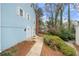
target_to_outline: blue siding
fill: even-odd
[[[1,36],[2,34],[1,39],[1,47],[2,51],[8,48],[9,48],[14,45],[17,44],[17,43],[22,41],[33,36],[34,34],[35,36],[35,26],[34,22],[36,22],[35,18],[36,20],[35,14],[33,8],[29,5],[31,4],[1,4],[2,13],[1,16],[2,17],[1,24]],[[26,17],[18,16],[17,13],[17,8],[20,7],[26,12],[24,13],[28,13],[30,17],[29,21]],[[27,31],[28,30],[27,27],[31,28],[29,29],[32,29],[27,32],[24,31],[25,27]]]
[[[0,28],[0,52],[1,50],[1,26]],[[0,27],[1,25],[1,3],[0,5]]]

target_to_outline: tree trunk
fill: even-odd
[[[40,16],[36,15],[36,34],[39,35],[39,17]]]
[[[61,7],[60,14],[60,30],[62,30],[62,26],[63,28],[62,23],[63,19],[62,21],[63,12],[62,8],[64,7]]]
[[[70,21],[70,4],[68,4],[68,30],[70,30],[70,24],[71,26]]]

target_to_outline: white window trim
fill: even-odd
[[[26,18],[27,20],[30,20],[30,14],[26,13]],[[29,15],[29,19],[28,19],[28,15]]]
[[[26,21],[28,18],[28,13],[26,13]]]
[[[1,50],[0,53],[2,52]]]
[[[20,14],[20,9],[22,9],[23,11],[23,16],[21,17],[25,17],[25,13],[24,9],[21,7],[17,7],[17,11],[16,12],[18,16],[22,16]]]

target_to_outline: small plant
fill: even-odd
[[[13,53],[17,52],[17,48],[12,47],[11,53]]]
[[[11,56],[17,52],[17,49],[13,47],[12,47],[10,51],[5,51],[1,52],[1,56]]]
[[[3,52],[2,51],[1,56],[12,56],[10,52]]]

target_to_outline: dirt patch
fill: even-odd
[[[5,55],[4,56],[6,55],[17,56],[25,56],[29,51],[34,44],[36,42],[32,41],[24,41],[20,43],[19,43],[16,45],[2,52],[1,55]]]
[[[41,52],[41,56],[63,56],[63,54],[61,52],[57,51],[54,50],[49,47],[47,46],[49,45],[44,44]]]

